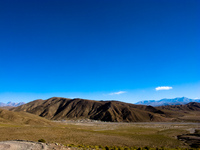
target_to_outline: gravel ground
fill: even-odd
[[[70,150],[70,148],[67,148],[62,145],[59,145],[55,143],[56,144],[48,144],[36,142],[26,141],[1,141],[0,144],[0,150]]]

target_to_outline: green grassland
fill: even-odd
[[[26,125],[18,124],[12,124],[0,123],[0,131],[1,135],[0,137],[0,141],[9,140],[23,140],[38,141],[38,139],[45,139],[46,142],[53,143],[60,143],[65,145],[69,144],[80,145],[103,146],[104,147],[109,146],[132,147],[143,147],[148,146],[154,148],[158,147],[175,148],[179,147],[184,148],[188,148],[188,146],[184,144],[184,142],[177,140],[176,137],[178,135],[189,133],[189,129],[199,128],[198,124],[191,124],[171,123],[173,124],[167,123],[63,123],[55,122],[50,125],[36,125],[24,124]]]

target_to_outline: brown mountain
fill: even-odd
[[[139,122],[148,121],[166,121],[165,114],[164,112],[158,109],[151,106],[137,105],[115,101],[98,101],[81,99],[75,98],[77,99],[71,99],[56,97],[55,97],[45,100],[36,100],[31,102],[12,109],[10,110],[15,111],[23,111],[35,114],[44,117],[48,119],[56,120],[69,119],[87,119],[85,118],[104,121],[129,122],[136,122],[141,121]]]
[[[190,103],[183,105],[175,105],[161,106],[157,108],[168,110],[177,111],[200,111],[200,103],[196,102],[190,102]]]
[[[200,122],[200,103],[194,102],[190,102],[190,103],[183,105],[174,105],[164,106],[156,107],[156,108],[161,110],[166,113],[165,114],[165,115],[170,118],[173,118],[173,121],[177,121],[194,122]]]

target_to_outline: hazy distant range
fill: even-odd
[[[182,105],[192,102],[200,102],[200,99],[191,99],[184,97],[177,97],[179,98],[169,99],[162,99],[157,101],[155,100],[148,100],[140,101],[134,104],[143,105],[147,105],[156,106],[160,106],[175,105]]]
[[[21,102],[17,103],[11,102],[6,103],[0,102],[0,107],[4,107],[8,106],[15,107],[25,104],[25,102]]]
[[[156,100],[148,100],[140,101],[134,104],[140,105],[144,105],[159,106],[174,105],[182,105],[192,102],[200,102],[200,99],[191,99],[184,97],[179,97],[172,99],[168,99],[164,98],[166,99]],[[8,106],[15,107],[25,104],[25,102],[21,102],[17,103],[11,102],[6,103],[0,102],[0,107],[4,107]]]

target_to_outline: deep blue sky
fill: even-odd
[[[92,99],[115,99],[133,103],[140,100],[149,99],[157,99],[184,96],[192,98],[200,98],[200,0],[83,0],[0,0],[0,101],[28,101],[40,98],[48,98],[53,96],[74,97],[78,97]],[[155,91],[157,86],[169,86],[173,89]]]

